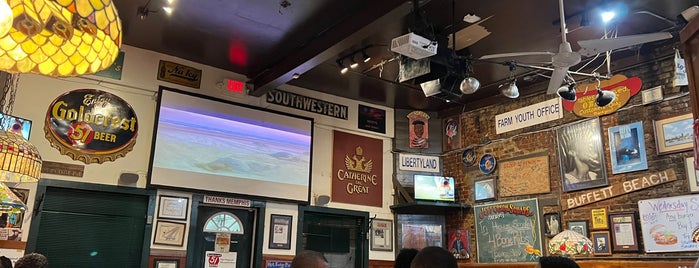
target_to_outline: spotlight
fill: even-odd
[[[501,84],[501,91],[503,95],[509,98],[514,98],[512,99],[519,97],[519,93],[518,88],[516,85],[516,80],[513,80],[512,82],[505,85],[504,88]]]
[[[558,96],[562,98],[564,100],[571,102],[575,102],[577,98],[576,96],[575,85],[574,83],[571,83],[565,86],[561,86],[557,91]]]
[[[616,13],[612,11],[605,11],[600,14],[602,19],[604,23],[606,23],[612,20],[616,15]]]
[[[336,61],[341,70],[340,71],[341,74],[343,74],[347,73],[349,68],[343,65],[343,59],[339,59]]]
[[[354,55],[352,55],[351,59],[350,57],[351,61],[350,68],[354,69],[358,67],[359,65],[354,59]]]
[[[163,7],[163,9],[168,15],[172,14],[172,8],[170,7]]]
[[[615,100],[616,95],[614,92],[610,91],[603,91],[598,87],[597,89],[598,95],[595,101],[596,105],[600,107],[603,107],[608,105]]]
[[[150,12],[147,7],[143,6],[139,6],[137,9],[137,14],[140,20],[146,20]]]
[[[472,94],[476,92],[479,88],[480,86],[480,82],[475,78],[471,77],[467,77],[461,81],[460,86],[460,91],[465,94]]]
[[[372,59],[371,58],[366,52],[366,50],[362,50],[362,54],[363,60],[364,63],[368,62]]]

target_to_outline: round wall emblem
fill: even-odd
[[[476,161],[476,154],[474,150],[475,149],[470,148],[463,151],[462,156],[462,161],[464,165],[469,166],[469,167],[474,165]]]
[[[496,159],[493,155],[489,154],[484,154],[481,158],[479,164],[480,171],[486,174],[489,174],[493,172],[496,166]]]

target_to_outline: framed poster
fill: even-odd
[[[470,238],[469,231],[460,229],[459,230],[453,231],[448,232],[448,248],[449,252],[453,254],[456,259],[470,259]]]
[[[588,233],[588,220],[571,220],[567,222],[568,228],[568,229],[579,233],[586,237],[589,237]]]
[[[154,259],[154,268],[180,268],[178,259]]]
[[[389,251],[393,251],[393,220],[374,219],[370,222],[372,223],[371,228],[371,250]]]
[[[639,249],[636,232],[636,218],[634,212],[627,212],[623,213],[609,214],[609,222],[611,226],[612,242],[613,240],[612,249],[615,252],[629,252],[638,251]]]
[[[182,246],[184,242],[184,237],[186,229],[186,223],[166,221],[157,221],[155,229],[155,235],[153,243],[155,244],[175,246]]]
[[[447,118],[443,121],[444,132],[444,136],[442,137],[443,141],[443,151],[445,152],[461,148],[460,132],[462,131],[459,126],[460,126],[460,120],[459,116],[455,116]]]
[[[693,143],[693,115],[690,113],[683,115],[654,121],[654,128],[656,141],[657,151],[658,154],[664,154],[692,149]]]
[[[425,247],[432,246],[443,247],[443,225],[437,224],[430,224],[410,223],[410,224],[401,224],[401,242],[402,248],[414,248],[419,250]]]
[[[549,157],[548,152],[540,152],[532,154],[517,157],[499,161],[498,166],[498,197],[504,197],[535,194],[546,193],[550,193]]]
[[[604,157],[604,152],[600,129],[600,122],[599,118],[594,118],[560,128],[557,131],[557,137],[561,170],[562,183],[564,192],[600,187],[608,185],[608,181],[605,168]]]
[[[591,212],[592,225],[592,229],[607,229],[609,228],[607,218],[606,208],[599,208],[597,209],[592,209]]]
[[[685,158],[685,163],[687,175],[687,178],[690,192],[699,192],[699,178],[697,170],[695,170],[694,161],[694,157],[687,157],[689,158]]]
[[[497,263],[537,262],[542,251],[541,234],[537,198],[485,204],[481,205],[474,205],[477,258],[479,263]],[[498,243],[493,242],[493,238],[501,238]]]
[[[646,154],[642,121],[638,121],[630,124],[616,126],[608,128],[611,164],[613,174],[624,173],[648,169]]]
[[[544,214],[544,233],[547,237],[551,238],[553,237],[562,231],[561,228],[561,221],[560,214],[556,212],[554,213],[548,213]]]
[[[170,219],[187,220],[188,204],[189,197],[173,196],[169,196],[161,195],[159,201],[158,218],[163,219]]]
[[[638,201],[639,216],[639,220],[641,224],[641,235],[643,242],[645,252],[649,253],[672,252],[682,252],[699,251],[699,194],[690,195],[676,196]]]
[[[496,191],[497,187],[496,182],[496,177],[492,177],[485,179],[479,180],[474,182],[474,191],[475,201],[479,202],[480,201],[490,201],[496,199]]]
[[[592,231],[591,234],[594,250],[594,255],[611,255],[610,240],[610,235],[609,231]]]
[[[291,249],[291,238],[292,216],[288,215],[283,215],[271,214],[270,219],[271,225],[269,233],[269,243],[268,247],[271,249]]]

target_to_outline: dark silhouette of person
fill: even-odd
[[[566,257],[560,256],[541,256],[535,268],[580,268],[578,264],[572,259]]]
[[[411,264],[412,261],[419,251],[417,249],[413,248],[404,248],[402,249],[401,249],[396,257],[394,264],[394,268],[410,268]]]
[[[13,267],[12,263],[10,259],[4,256],[0,256],[0,268],[11,268]]]
[[[426,247],[420,250],[413,260],[411,264],[411,268],[458,268],[457,260],[453,255],[443,248],[434,246],[429,246],[431,247]]]
[[[309,250],[305,250],[294,257],[292,261],[291,268],[330,268],[326,258],[322,254],[318,252]]]
[[[16,261],[14,268],[48,268],[48,262],[47,258],[43,255],[38,253],[31,253],[26,255],[25,255]]]

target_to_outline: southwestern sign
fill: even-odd
[[[496,133],[499,134],[551,121],[562,118],[563,117],[561,101],[560,97],[542,102],[505,113],[496,115],[495,119]]]
[[[435,156],[418,155],[410,154],[399,154],[399,169],[401,170],[414,171],[429,172],[440,173],[440,164],[439,157]]]
[[[328,116],[346,120],[348,119],[348,106],[343,105],[330,102],[280,90],[275,89],[268,92],[266,99],[267,103],[280,105],[309,112]]]

